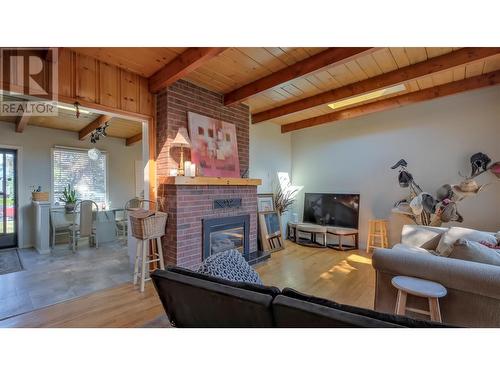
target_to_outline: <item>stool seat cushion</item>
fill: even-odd
[[[258,274],[247,262],[241,254],[236,250],[233,249],[213,254],[203,261],[197,272],[202,274],[221,278],[229,281],[250,283],[262,285],[263,284]]]
[[[326,227],[314,224],[300,224],[296,227],[298,231],[313,233],[322,233],[320,234],[326,233]]]
[[[353,235],[358,233],[358,229],[352,228],[338,227],[334,227],[328,226],[327,228],[326,226],[327,232],[328,233],[338,235]]]
[[[396,288],[403,291],[413,295],[428,298],[438,298],[446,296],[447,292],[446,288],[442,285],[436,282],[421,279],[412,277],[402,276],[397,276],[392,279],[392,285]]]

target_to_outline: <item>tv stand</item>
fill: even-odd
[[[297,243],[298,241],[297,225],[306,224],[312,226],[316,225],[319,227],[326,227],[326,233],[335,236],[339,236],[338,244],[326,243],[326,246],[333,249],[342,251],[354,249],[359,249],[359,233],[358,229],[352,228],[341,227],[323,226],[317,224],[301,223],[293,223],[289,222],[287,226],[287,238]],[[355,245],[343,245],[343,237],[352,237]]]

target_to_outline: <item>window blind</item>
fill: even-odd
[[[102,152],[97,160],[92,160],[88,157],[87,150],[74,149],[68,148],[53,148],[52,176],[53,180],[52,189],[52,205],[65,205],[59,198],[62,198],[64,189],[69,184],[76,190],[78,200],[85,200],[87,199],[95,201],[99,207],[106,203],[107,193],[107,157],[106,153]]]

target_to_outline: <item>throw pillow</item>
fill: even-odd
[[[252,283],[261,285],[263,284],[257,272],[251,267],[237,250],[234,249],[214,254],[209,257],[202,263],[197,271],[199,273],[216,277],[231,281]]]
[[[458,239],[453,246],[452,252],[449,257],[452,258],[475,262],[488,264],[500,266],[500,253],[496,251],[491,251],[491,249],[485,246],[480,244],[479,242],[462,239]]]
[[[496,239],[494,235],[486,232],[478,231],[473,229],[458,227],[452,227],[445,232],[441,238],[437,247],[436,251],[438,255],[446,257],[449,256],[453,249],[453,246],[458,239],[464,239],[477,242],[481,241],[485,241],[489,243],[496,244]]]
[[[395,250],[404,250],[421,253],[425,255],[436,255],[436,254],[433,250],[429,250],[421,247],[407,245],[399,243],[395,245],[394,245],[392,249]]]
[[[479,241],[479,243],[491,249],[498,250],[500,250],[500,245],[496,244],[497,245],[494,245],[485,241]]]

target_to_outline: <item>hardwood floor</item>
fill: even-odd
[[[302,292],[334,300],[338,302],[373,309],[375,273],[371,265],[371,256],[360,250],[342,252],[328,249],[304,247],[287,241],[285,250],[274,253],[269,261],[255,266],[265,284],[277,286],[281,288],[290,287]],[[141,327],[164,313],[158,297],[152,284],[148,282],[144,293],[140,294],[130,282],[114,288],[104,290],[76,299],[0,321],[0,327]]]

